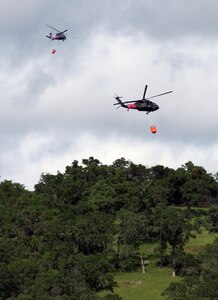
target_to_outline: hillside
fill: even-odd
[[[34,299],[47,300],[96,300],[100,299],[117,300],[122,296],[124,300],[147,297],[161,300],[161,294],[172,282],[183,281],[181,275],[185,278],[187,274],[199,281],[204,272],[209,272],[216,279],[215,269],[211,268],[205,271],[203,266],[216,265],[215,261],[204,261],[212,256],[197,256],[198,250],[203,250],[205,245],[214,239],[213,233],[217,233],[217,199],[218,184],[215,176],[208,174],[206,170],[189,162],[177,170],[170,169],[159,165],[150,168],[127,161],[123,158],[116,160],[111,166],[104,165],[96,158],[83,159],[82,166],[76,160],[62,173],[42,175],[33,192],[28,191],[22,185],[5,180],[0,183],[0,269],[1,276],[0,295],[2,300],[30,300]],[[216,253],[216,242],[211,248],[204,250]],[[146,267],[145,275],[141,273],[140,263]],[[180,288],[175,284],[172,288]]]
[[[156,265],[158,257],[152,256],[150,254],[154,253],[155,245],[152,245],[152,247],[145,246],[141,247],[142,251],[152,258],[149,259],[149,264],[146,269],[146,273],[142,274],[140,267],[137,272],[119,273],[121,274],[114,276],[118,283],[118,287],[115,289],[115,293],[122,297],[123,300],[131,300],[135,299],[140,300],[162,300],[166,298],[161,295],[171,282],[177,282],[181,280],[181,276],[174,278],[172,276],[172,272],[170,268],[160,268]],[[188,253],[198,254],[202,249],[202,248],[208,244],[212,244],[214,240],[217,235],[211,234],[205,231],[195,237],[197,238],[193,238],[186,244],[185,251]]]

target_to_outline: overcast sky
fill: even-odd
[[[0,156],[0,180],[6,179],[21,183],[28,189],[32,190],[35,184],[39,181],[41,173],[56,174],[57,170],[64,172],[66,166],[71,164],[73,160],[80,160],[93,156],[105,164],[110,164],[122,157],[135,163],[141,163],[149,167],[159,164],[176,169],[190,160],[195,164],[202,166],[209,172],[215,174],[218,170],[218,22],[217,14],[218,2],[214,0],[85,0],[76,1],[62,0],[0,0],[0,24],[1,32],[0,55],[0,137],[1,141]],[[128,111],[122,108],[117,110],[113,107],[115,92],[125,100],[138,99],[142,97],[145,84],[148,84],[147,97],[173,89],[173,94],[154,99],[161,109],[147,116],[144,112]],[[50,31],[46,23],[60,30],[68,29],[67,41],[51,41],[45,37]],[[154,136],[148,127],[153,124],[157,126],[157,132]],[[51,50],[56,48],[56,53],[52,55]]]

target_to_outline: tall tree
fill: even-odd
[[[116,222],[116,233],[115,237],[116,245],[116,250],[115,267],[124,271],[133,269],[138,263],[139,251],[138,246],[145,240],[145,236],[147,221],[144,215],[136,213],[126,210],[121,210],[118,215],[118,219]]]
[[[160,244],[161,265],[163,265],[163,261],[166,248],[168,243],[171,248],[171,256],[172,276],[176,276],[179,264],[178,263],[180,257],[184,252],[184,247],[187,242],[189,238],[194,236],[193,233],[194,228],[191,222],[191,217],[189,213],[185,211],[180,210],[169,207],[159,206],[154,209],[153,215],[154,233],[158,236],[158,240]]]
[[[186,172],[187,176],[186,182],[184,184],[181,188],[183,201],[187,206],[188,210],[189,209],[193,206],[206,206],[217,201],[218,192],[217,185],[214,178],[211,174],[207,174],[206,170],[202,167],[198,166],[194,166],[193,162],[189,162],[185,164],[184,168]]]

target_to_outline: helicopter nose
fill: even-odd
[[[156,103],[155,108],[156,111],[157,109],[158,111],[159,107]]]

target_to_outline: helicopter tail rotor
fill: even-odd
[[[121,107],[128,108],[128,107],[125,103],[127,102],[122,102],[121,99],[123,97],[117,96],[115,93],[116,97],[114,97],[117,101],[118,102],[113,104],[113,105],[117,105],[119,106],[115,109],[117,109]]]
[[[52,42],[52,33],[50,31],[49,35],[46,35],[46,37],[50,39]]]
[[[116,94],[115,93],[115,97],[114,97],[117,101],[118,102],[113,104],[115,105],[119,105],[118,109],[121,105],[122,107],[123,102],[121,100],[122,97],[121,97]]]

